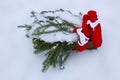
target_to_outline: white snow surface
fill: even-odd
[[[120,35],[119,36],[120,30],[120,22],[119,18],[120,12],[119,8],[120,6],[120,1],[118,0],[93,0],[95,1],[87,0],[73,0],[75,1],[69,0],[0,0],[0,38],[1,36],[0,43],[0,80],[120,80],[120,51],[119,47]],[[81,52],[73,51],[68,59],[65,63],[65,68],[64,70],[60,70],[57,68],[55,69],[51,67],[49,69],[46,73],[42,73],[40,70],[42,67],[42,63],[45,58],[44,53],[39,55],[37,55],[33,54],[33,45],[31,40],[26,38],[25,35],[25,31],[22,29],[17,28],[18,25],[25,24],[31,24],[32,20],[30,17],[30,13],[33,9],[34,11],[53,10],[58,9],[61,8],[69,10],[77,14],[78,12],[87,13],[88,10],[93,9],[97,11],[102,27],[103,43],[101,47],[96,50],[88,50]]]
[[[43,34],[39,36],[34,36],[36,35],[32,36],[32,34],[36,28],[41,27],[39,25],[35,23],[36,24],[33,24],[32,28],[28,33],[28,35],[32,38],[38,38],[46,42],[50,43],[59,42],[57,41],[64,42],[65,41],[69,43],[70,44],[77,41],[77,34],[73,33],[70,33],[63,31],[56,32],[47,34]],[[42,15],[38,12],[35,13],[35,14],[39,20],[41,20],[45,22],[43,23],[44,25],[47,24],[46,21],[47,20],[43,17],[50,16],[58,17],[58,16],[63,20],[65,20],[76,25],[73,26],[80,27],[81,27],[82,16],[80,15],[74,15],[71,13],[65,10],[64,12],[49,13],[46,13]],[[57,28],[53,26],[51,26],[44,31],[50,31],[57,30]],[[72,31],[73,31],[72,27],[69,27],[69,30]],[[61,23],[62,23],[61,20],[57,19],[58,22]],[[54,20],[53,21],[54,23]]]
[[[52,16],[57,17],[58,16],[64,20],[69,21],[67,22],[71,22],[80,26],[81,24],[81,15],[77,15],[79,14],[75,15],[73,14],[75,13],[71,14],[67,11],[65,10],[64,12],[60,12],[52,13],[47,13],[43,15],[46,16]]]
[[[70,44],[77,41],[77,35],[74,33],[60,32],[54,32],[56,33],[44,34],[40,36],[40,39],[46,41],[44,42],[52,43],[60,41],[60,42],[64,42],[65,41],[69,43],[67,44]]]

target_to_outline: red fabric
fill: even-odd
[[[97,18],[97,14],[96,11],[92,10],[89,10],[87,14],[90,16],[88,17],[92,16],[96,18]]]
[[[78,43],[77,49],[79,49],[77,50],[81,52],[85,50],[87,46],[87,44],[86,44],[82,46],[81,47]],[[75,28],[74,27],[73,32],[77,33],[77,29],[78,29],[80,28]],[[79,43],[80,42],[80,38],[78,38]]]
[[[87,25],[87,21],[90,20],[92,22],[94,22],[98,20],[96,11],[92,10],[89,10],[91,11],[87,11],[89,12],[83,16],[82,21],[82,31],[84,35],[92,41],[93,46],[97,48],[101,46],[102,42],[102,38],[101,27],[100,23],[93,29],[88,23]],[[80,51],[80,52],[85,50],[88,44],[87,42],[86,44],[85,44],[82,46],[81,47],[78,43],[78,51]],[[75,28],[74,27],[73,32],[77,33],[77,29],[78,29],[80,28]],[[79,37],[78,40],[79,41],[80,41]]]
[[[102,42],[102,36],[101,27],[100,23],[97,25],[96,25],[95,29],[94,29],[90,27],[90,30],[92,43],[94,46],[95,47],[97,48],[101,46]],[[88,12],[89,20],[92,22],[94,22],[98,20],[97,14],[96,11],[91,10],[89,11]]]
[[[82,22],[82,28],[83,28],[82,32],[83,32],[85,36],[89,38],[90,36],[90,30],[89,32],[90,26],[87,25],[87,22],[89,18],[87,14],[86,13],[83,17]]]
[[[89,33],[89,26],[87,24],[88,19],[88,15],[84,15],[82,21],[82,32],[83,32],[85,36],[89,38],[90,34]],[[86,44],[85,44],[82,46],[78,44],[78,48],[77,46],[78,50],[79,51],[81,52],[85,50],[88,44],[87,42]],[[73,32],[77,33],[77,29],[78,29],[80,28],[75,28],[74,27]],[[79,43],[80,41],[80,39],[78,38]]]
[[[80,29],[78,28],[74,28],[73,31],[75,33],[77,33],[77,29]]]
[[[82,46],[78,45],[77,49],[79,49],[77,50],[81,52],[85,50],[88,44],[87,42],[86,44]]]
[[[102,36],[101,29],[101,25],[99,23],[95,28],[95,29],[94,31],[91,27],[90,31],[91,29],[91,36],[92,44],[95,45],[93,46],[97,48],[101,46],[102,42]]]

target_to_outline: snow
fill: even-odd
[[[42,35],[37,35],[37,36],[35,35],[34,36],[32,35],[35,32],[35,30],[42,27],[36,23],[33,23],[32,29],[31,30],[27,32],[29,36],[30,36],[30,38],[37,38],[42,40],[48,43],[54,43],[54,42],[57,42],[60,41],[60,42],[63,42],[65,41],[68,42],[68,44],[70,44],[77,41],[77,35],[75,33],[68,33],[68,32],[65,32],[65,31],[63,32],[64,31],[54,32],[54,33],[49,33],[49,34],[42,34]],[[44,21],[43,25],[49,24],[45,22],[49,19],[45,19],[45,17],[47,17],[47,16],[51,16],[51,17],[60,17],[61,20],[57,19],[58,22],[61,23],[63,22],[61,20],[65,20],[70,23],[76,24],[74,26],[76,26],[76,27],[81,27],[81,19],[82,19],[82,16],[81,15],[73,15],[71,12],[69,12],[65,10],[63,12],[62,11],[61,12],[59,11],[59,12],[55,12],[55,13],[44,13],[44,14],[41,14],[40,12],[35,12],[35,15],[38,18],[38,20],[42,21],[41,20]],[[44,31],[53,31],[53,30],[59,30],[55,26],[51,26]],[[68,26],[68,29],[71,30],[71,32],[73,31],[71,27]],[[55,22],[56,23],[54,19],[52,22]],[[49,11],[48,9],[47,11]],[[32,23],[31,24],[32,24]]]
[[[81,17],[83,16],[79,15],[75,15],[71,14],[67,11],[65,10],[64,12],[60,12],[52,13],[47,13],[43,15],[46,16],[53,16],[57,17],[58,16],[64,20],[69,21],[67,22],[71,22],[80,26],[81,22]]]
[[[69,0],[18,0],[0,0],[0,38],[1,36],[0,43],[0,80],[53,80],[120,80],[120,54],[119,43],[120,39],[119,32],[120,29],[119,24],[120,26],[119,18],[120,10],[118,9],[120,6],[120,1],[118,0],[97,0],[93,1],[89,0],[73,0],[75,1]],[[18,29],[17,26],[23,24],[27,24],[25,23],[31,24],[32,20],[29,16],[31,15],[29,15],[32,10],[37,11],[58,9],[61,8],[69,10],[76,14],[79,12],[85,13],[89,10],[92,9],[97,10],[102,27],[103,41],[103,45],[99,49],[90,51],[88,50],[81,52],[73,51],[68,59],[65,64],[65,69],[63,70],[59,70],[58,68],[54,69],[51,66],[50,68],[46,73],[42,73],[40,70],[42,67],[42,63],[44,59],[45,59],[44,54],[37,55],[33,54],[33,46],[31,40],[26,38],[23,29]]]
[[[60,41],[60,42],[64,42],[65,41],[69,43],[70,44],[77,41],[77,35],[74,33],[69,33],[63,32],[65,33],[61,32],[54,32],[56,33],[44,34],[40,36],[40,39],[46,41],[44,42],[52,43]]]

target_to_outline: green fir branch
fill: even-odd
[[[55,44],[56,45],[52,47],[47,54],[47,58],[46,59],[43,63],[43,66],[42,71],[44,72],[51,66],[53,66],[55,68],[58,63],[60,69],[64,69],[64,65],[63,67],[64,63],[68,57],[70,53],[69,49],[68,51],[68,46],[70,46],[66,43],[68,42],[59,42]]]
[[[47,43],[42,40],[34,38],[33,41],[35,51],[33,52],[37,54],[43,52],[41,51],[50,50],[45,54],[47,57],[43,63],[42,73],[43,72],[44,72],[51,66],[53,66],[55,68],[58,63],[60,69],[63,69],[64,68],[63,64],[64,66],[64,63],[68,57],[71,51],[70,49],[69,51],[69,46],[67,42],[56,42],[52,44],[51,43]]]
[[[44,16],[44,14],[51,13],[63,12],[64,13],[66,11],[72,15],[75,16],[77,16],[73,14],[73,13],[67,10],[59,9],[60,10],[50,11],[43,11],[38,14],[44,18],[44,20],[38,18],[37,13],[34,11],[31,12],[31,16],[34,20],[32,24],[30,25],[21,25],[17,27],[20,28],[25,28],[27,32],[26,36],[29,38],[29,36],[32,36],[32,41],[34,45],[33,48],[34,46],[34,53],[37,54],[42,52],[46,50],[47,50],[49,51],[45,54],[46,58],[44,62],[43,61],[43,66],[42,70],[43,72],[47,71],[47,69],[51,66],[55,67],[54,68],[58,65],[60,69],[64,69],[64,63],[67,59],[69,56],[71,51],[74,46],[74,42],[73,44],[68,44],[68,42],[60,42],[60,41],[52,43],[49,43],[35,37],[38,37],[42,35],[43,34],[47,34],[59,32],[67,33],[71,33],[73,32],[69,30],[77,25],[75,24],[74,24],[63,19],[59,16]],[[51,27],[51,26],[56,28],[55,30],[47,31],[47,29]],[[35,23],[36,25],[37,23],[38,27],[34,28]],[[33,31],[32,33],[31,30]],[[33,30],[31,29],[35,29]]]
[[[28,31],[32,29],[32,26],[30,25],[25,24],[23,27],[23,25],[19,25],[18,28],[24,28]]]

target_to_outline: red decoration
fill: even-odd
[[[96,48],[100,47],[102,43],[102,39],[101,26],[98,20],[97,14],[96,11],[92,10],[89,10],[91,11],[87,11],[89,12],[83,16],[82,21],[82,27],[76,28],[73,29],[73,32],[77,33],[79,38],[78,39],[78,51],[82,51],[86,49],[87,46],[89,41],[92,41],[92,45]]]

